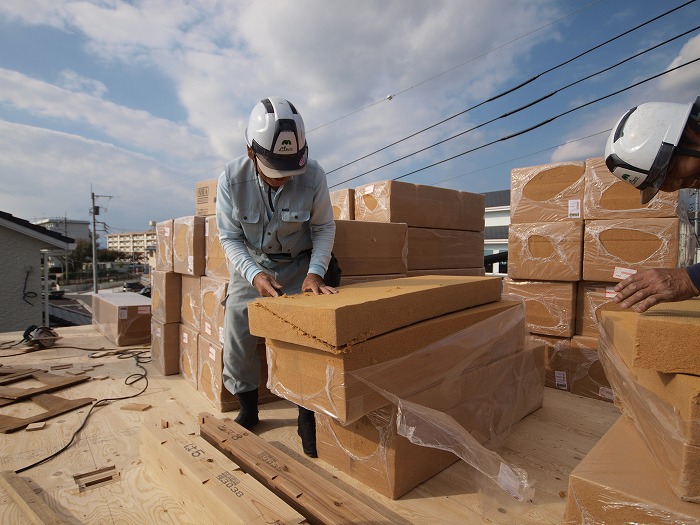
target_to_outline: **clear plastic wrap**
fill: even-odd
[[[318,432],[332,441],[336,466],[350,470],[361,479],[372,480],[379,491],[383,482],[391,497],[410,489],[397,474],[397,468],[411,471],[411,462],[422,465],[418,470],[429,477],[449,464],[427,461],[422,454],[435,454],[435,450],[420,452],[414,448],[397,458],[396,436],[401,436],[417,446],[454,453],[475,468],[475,485],[483,499],[484,514],[498,514],[497,508],[509,508],[509,517],[524,512],[523,502],[533,499],[534,489],[525,472],[507,463],[494,451],[503,443],[513,425],[542,404],[544,384],[544,367],[542,351],[525,345],[524,305],[518,298],[508,298],[517,305],[489,316],[467,328],[459,329],[402,357],[350,371],[347,376],[371,389],[394,407],[378,408],[348,425],[372,430],[375,437],[367,442],[366,432],[353,432],[354,446],[348,446],[347,429],[325,411],[319,419],[324,427]],[[296,396],[288,390],[277,394],[317,411],[313,396]],[[274,366],[275,352],[268,347],[268,359],[271,364],[269,386],[274,391],[279,385],[275,383]],[[413,476],[413,486],[428,478]],[[319,455],[327,454],[323,444],[319,444]],[[328,377],[336,372],[328,366]],[[363,436],[364,447],[356,443]],[[325,392],[329,399],[334,392]]]
[[[198,386],[198,356],[199,334],[197,331],[182,324],[179,324],[179,360],[180,375],[184,377],[196,390]]]
[[[527,324],[530,333],[560,337],[570,337],[574,335],[575,327],[576,283],[570,282],[516,280],[507,277],[504,281],[504,293],[514,295],[523,299],[525,303]]]
[[[166,375],[177,374],[179,371],[179,323],[171,323],[165,324],[158,320],[152,317],[151,320],[151,359],[154,366],[161,374]]]
[[[616,219],[622,216],[629,218],[645,218],[686,217],[688,212],[688,190],[684,190],[672,192],[660,192],[650,201],[646,204],[641,204],[640,191],[630,184],[615,177],[608,169],[602,156],[585,160],[585,188],[583,204],[583,216],[584,220]]]
[[[355,189],[349,188],[330,192],[331,203],[333,210],[333,215],[335,220],[354,220],[355,216],[355,201],[354,203]]]
[[[155,269],[164,272],[173,272],[173,219],[156,223],[156,250]]]
[[[581,203],[584,191],[584,162],[563,162],[513,169],[511,173],[510,209],[511,224],[547,222],[574,221],[582,221],[581,210]]]
[[[202,393],[205,398],[211,402],[212,406],[221,412],[225,412],[236,409],[240,406],[236,397],[227,390],[223,384],[223,347],[210,341],[200,335],[198,339],[198,376],[197,387],[198,391]]]
[[[205,275],[211,277],[225,279],[229,279],[230,275],[228,267],[228,261],[219,240],[219,232],[216,220],[216,216],[210,216],[206,218],[205,227]]]
[[[164,323],[175,323],[180,321],[181,315],[182,286],[181,275],[173,272],[165,272],[157,270],[151,272],[151,299],[152,313],[153,317]]]
[[[206,218],[202,216],[185,216],[173,220],[173,237],[172,241],[173,251],[173,270],[177,273],[194,276],[200,276],[204,274],[206,260],[205,249],[205,222]]]
[[[614,401],[613,392],[602,365],[598,351],[599,342],[597,337],[575,336],[571,339],[571,346],[569,363],[570,391],[574,394],[610,402]]]
[[[480,231],[484,231],[485,198],[483,194],[473,193],[439,187],[415,184],[401,181],[385,180],[359,186],[355,190],[355,220],[361,221],[406,223],[410,227]]]
[[[199,332],[201,328],[201,278],[187,275],[182,275],[181,286],[181,322]]]
[[[585,222],[583,257],[583,279],[587,281],[596,281],[607,282],[626,277],[621,271],[663,267],[670,268],[686,266],[691,263],[695,247],[695,242],[688,219],[668,218],[638,219],[592,220]]]
[[[687,501],[700,502],[700,411],[697,400],[700,396],[700,377],[683,374],[662,374],[658,372],[632,366],[636,326],[639,315],[629,312],[602,312],[599,355],[607,377],[615,394],[615,401],[625,416],[629,418],[658,466],[662,470],[673,490],[679,497]]]
[[[534,334],[530,334],[525,338],[531,346],[541,346],[544,350],[545,378],[545,386],[551,388],[568,391],[571,385],[570,376],[570,354],[571,340],[568,338],[563,338]]]
[[[483,265],[484,249],[484,232],[410,227],[408,226],[408,270],[422,270],[456,268],[473,268]]]
[[[509,225],[508,254],[508,276],[514,279],[568,281],[578,281],[581,277],[583,222],[562,222],[514,224]]]
[[[222,303],[226,298],[228,286],[228,280],[206,277],[200,279],[201,299],[200,332],[208,339],[221,345],[224,345],[224,332],[225,308]]]
[[[594,282],[580,281],[578,284],[577,296],[576,319],[576,335],[593,337],[597,338],[599,333],[599,312],[606,310],[620,311],[622,308],[611,300],[616,294],[614,287],[616,283],[607,282]]]
[[[92,323],[105,337],[118,346],[125,346],[145,344],[150,344],[151,338],[151,304],[149,298],[136,294],[126,294],[109,293],[105,294],[92,294],[93,319]]]

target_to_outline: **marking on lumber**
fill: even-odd
[[[306,517],[311,525],[337,525],[351,523],[389,524],[395,522],[336,486],[310,469],[228,418],[218,419],[208,413],[200,413],[199,418],[201,436],[235,462],[245,472],[253,476]]]

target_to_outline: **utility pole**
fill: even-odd
[[[92,217],[92,251],[93,283],[93,291],[96,295],[99,291],[97,275],[97,244],[96,217],[100,212],[100,207],[95,205],[95,200],[100,197],[107,198],[111,198],[111,196],[101,195],[97,195],[91,191],[92,206],[90,210]]]

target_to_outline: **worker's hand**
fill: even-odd
[[[332,287],[325,285],[322,277],[318,275],[313,273],[308,273],[302,285],[302,292],[312,292],[317,295],[322,294],[335,294],[339,291]]]
[[[253,278],[253,285],[261,297],[275,297],[279,296],[278,290],[280,290],[284,287],[274,279],[274,277],[264,272],[260,272]]]
[[[672,269],[660,268],[639,271],[617,284],[613,290],[618,293],[613,297],[613,302],[617,303],[624,309],[630,308],[634,311],[640,313],[659,303],[666,302],[682,301],[700,295],[700,291],[693,284],[686,270],[682,268]]]

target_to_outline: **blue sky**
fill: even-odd
[[[452,0],[260,1],[174,0],[90,1],[24,0],[0,3],[0,208],[22,219],[50,217],[90,220],[91,193],[96,193],[109,232],[146,230],[149,222],[194,214],[196,182],[217,177],[226,161],[244,153],[243,132],[252,106],[263,97],[274,95],[290,98],[305,118],[310,153],[326,170],[333,190],[421,171],[400,180],[481,193],[509,188],[511,168],[602,156],[606,133],[624,110],[651,99],[688,103],[700,94],[700,62],[568,114],[512,140],[498,140],[700,56],[700,32],[696,31],[568,89],[561,88],[699,25],[700,5],[695,2],[563,66],[558,65],[679,5],[683,1],[619,0],[612,2],[588,0]],[[514,92],[462,114],[409,139],[404,138],[481,103],[551,68],[556,68]],[[558,90],[543,102],[506,118],[497,117]],[[421,169],[474,148],[472,152],[426,169]],[[382,151],[340,169],[335,169],[378,150]],[[434,147],[427,147],[460,133],[458,137]],[[493,119],[498,119],[467,133],[462,132]],[[421,153],[390,163],[426,147]]]

